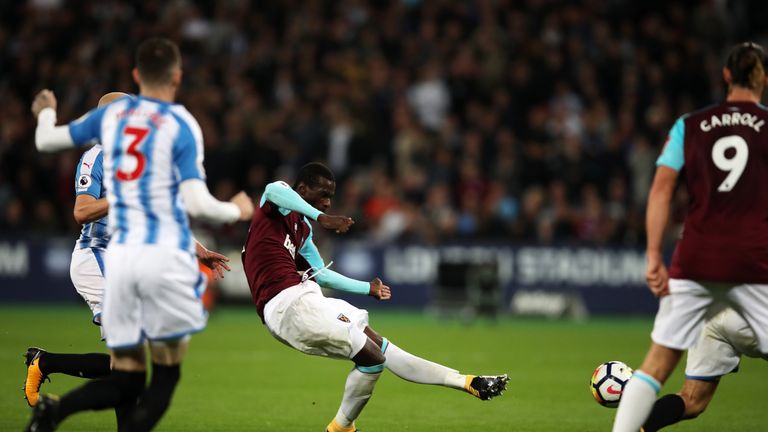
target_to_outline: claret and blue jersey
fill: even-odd
[[[349,278],[327,268],[325,263],[313,241],[312,228],[307,218],[316,219],[322,213],[306,202],[290,186],[283,182],[274,182],[267,185],[259,206],[254,212],[242,256],[245,273],[259,314],[263,319],[263,309],[267,302],[282,291],[303,282],[298,272],[304,272],[308,275],[312,275],[320,286],[360,294],[369,294],[370,283]]]
[[[685,182],[690,198],[684,228],[672,260],[670,274],[673,278],[728,282],[768,283],[768,190],[765,186],[765,174],[768,170],[768,111],[764,106],[750,102],[726,102],[682,116],[672,127],[657,165],[685,172]]]
[[[181,105],[140,96],[123,98],[103,107],[95,109],[69,125],[69,133],[77,146],[97,140],[102,144],[102,152],[97,156],[103,166],[102,189],[106,189],[106,195],[110,205],[108,224],[114,241],[120,244],[155,244],[176,247],[193,252],[194,245],[185,208],[178,187],[184,180],[195,179],[204,180],[202,134],[200,127],[191,114]],[[78,171],[78,182],[82,175]]]

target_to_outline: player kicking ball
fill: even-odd
[[[667,426],[689,419],[694,419],[704,412],[714,396],[721,377],[737,371],[742,355],[753,358],[768,360],[768,355],[761,353],[758,348],[758,340],[755,333],[743,318],[733,308],[727,308],[710,319],[701,334],[698,342],[689,350],[685,373],[686,379],[680,392],[676,394],[667,394],[656,401],[651,412],[642,429],[643,432],[655,432]]]
[[[335,191],[335,177],[327,167],[319,163],[310,163],[301,168],[292,188],[284,182],[275,182],[268,185],[253,216],[242,256],[245,272],[258,313],[270,333],[278,340],[306,354],[352,360],[355,366],[348,375],[341,404],[336,415],[327,426],[327,432],[356,432],[355,421],[367,403],[384,368],[388,369],[400,378],[417,383],[439,385],[464,391],[484,401],[502,394],[508,381],[507,375],[487,376],[464,375],[455,370],[410,354],[374,331],[368,324],[368,313],[342,300],[323,296],[320,287],[372,296],[380,300],[388,300],[391,296],[390,288],[377,278],[369,283],[352,279],[328,269],[312,239],[312,228],[308,219],[316,220],[323,228],[340,233],[346,232],[354,222],[350,217],[325,215]]]

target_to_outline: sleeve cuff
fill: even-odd
[[[55,126],[57,120],[57,116],[56,111],[52,108],[48,107],[43,109],[38,115],[38,123],[43,124],[48,124],[52,126]]]
[[[310,217],[313,220],[317,221],[319,217],[319,216],[323,214],[322,212],[312,207],[312,210],[309,212],[312,213],[306,216]]]

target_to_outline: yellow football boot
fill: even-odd
[[[27,372],[24,387],[24,396],[29,406],[34,407],[38,401],[40,388],[44,380],[49,378],[42,372],[39,366],[40,357],[45,351],[39,348],[30,347],[25,354],[25,363],[27,367]]]
[[[467,375],[464,389],[465,391],[482,400],[488,400],[494,397],[501,395],[506,388],[509,378],[505,373],[504,375],[492,376],[479,376]]]

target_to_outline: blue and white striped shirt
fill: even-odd
[[[97,199],[106,197],[106,190],[103,186],[103,155],[101,145],[96,145],[83,154],[77,167],[75,181],[75,195],[90,195]],[[84,224],[77,242],[77,249],[90,248],[106,249],[110,237],[107,228],[107,218],[104,217],[98,220]]]
[[[194,252],[194,244],[186,212],[179,190],[179,184],[188,179],[204,180],[202,132],[196,120],[183,106],[145,97],[140,96],[133,98],[123,98],[101,108],[95,109],[69,125],[69,132],[75,144],[81,145],[97,139],[103,146],[104,183],[109,204],[108,226],[114,242],[121,244],[155,244],[175,247]]]

